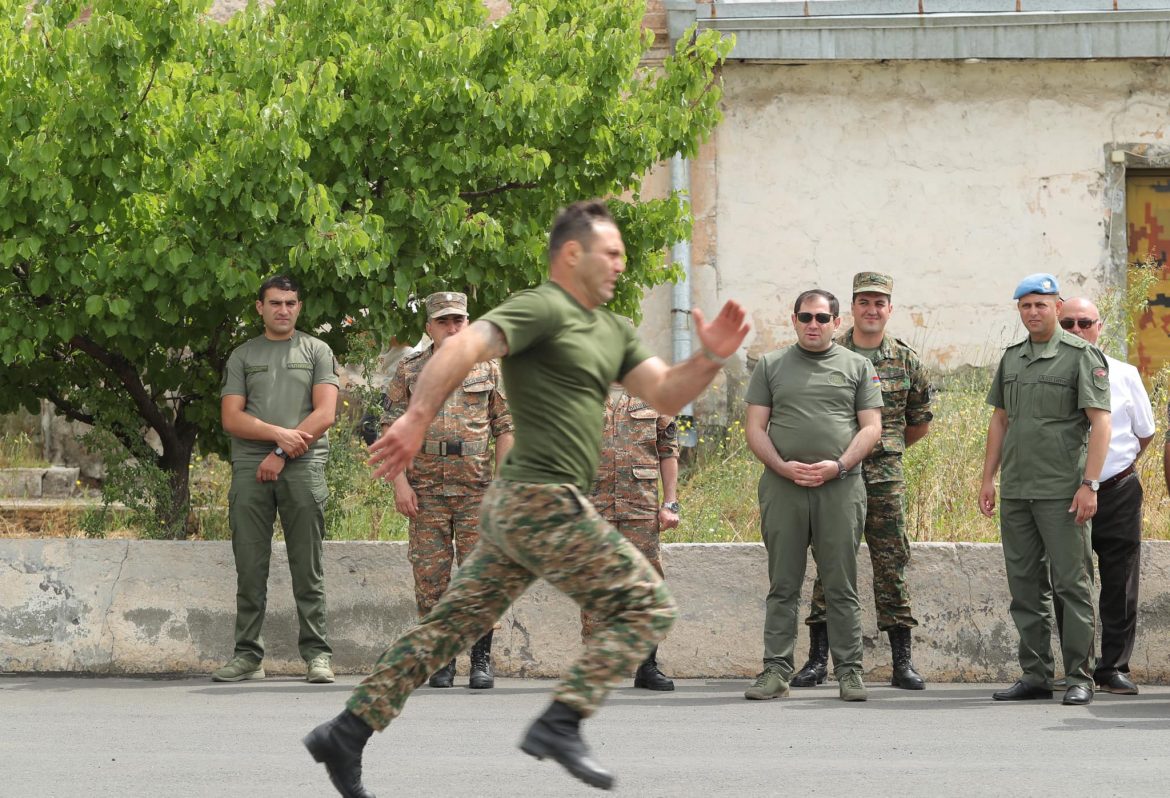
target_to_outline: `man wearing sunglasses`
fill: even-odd
[[[880,379],[883,401],[881,438],[871,454],[863,461],[862,471],[868,500],[864,534],[873,568],[873,589],[879,629],[889,636],[893,662],[891,685],[904,689],[925,690],[925,681],[912,665],[911,629],[919,624],[913,616],[904,572],[911,556],[903,509],[905,488],[902,461],[903,451],[926,435],[933,417],[930,406],[930,386],[926,372],[913,348],[884,332],[892,312],[893,277],[875,272],[860,272],[854,276],[851,312],[855,323],[838,341],[842,346],[871,360]],[[826,679],[829,650],[823,587],[819,576],[814,585],[812,604],[808,620],[810,643],[809,660],[790,682],[793,687],[814,687]]]
[[[1105,356],[1108,368],[1111,403],[1111,437],[1098,492],[1098,508],[1091,527],[1091,545],[1097,554],[1100,582],[1101,655],[1092,676],[1097,689],[1116,694],[1133,695],[1139,691],[1129,676],[1129,661],[1135,641],[1139,582],[1143,489],[1134,466],[1152,440],[1155,430],[1152,406],[1138,370],[1132,365]],[[1065,301],[1060,317],[1061,327],[1094,345],[1099,341],[1102,325],[1097,307],[1086,298],[1075,298]],[[1055,607],[1058,626],[1063,628],[1063,607],[1057,600]]]
[[[770,586],[765,604],[764,669],[744,694],[747,699],[761,700],[787,696],[792,675],[799,599],[810,545],[823,584],[827,610],[827,632],[841,699],[848,701],[867,700],[861,677],[862,643],[860,604],[856,587],[856,556],[866,515],[866,494],[860,466],[881,435],[882,386],[870,360],[833,342],[833,335],[840,326],[838,299],[827,291],[812,289],[798,296],[792,317],[798,343],[764,355],[755,367],[746,395],[746,442],[765,467],[758,486],[762,536],[767,550]]]
[[[1041,273],[1024,278],[1014,293],[1020,317],[1028,331],[1027,339],[1006,348],[986,401],[995,408],[989,425],[979,500],[979,511],[992,518],[996,508],[996,474],[1000,469],[1000,531],[1011,600],[1010,611],[1020,636],[1018,654],[1023,675],[1009,688],[992,695],[1001,702],[1052,698],[1054,663],[1051,648],[1052,614],[1047,596],[1054,594],[1064,605],[1064,624],[1061,644],[1067,688],[1062,702],[1067,705],[1087,705],[1093,700],[1092,655],[1094,628],[1092,581],[1091,520],[1097,509],[1099,484],[1110,440],[1110,400],[1109,369],[1102,353],[1090,343],[1059,328],[1058,321],[1063,309],[1056,277]]]

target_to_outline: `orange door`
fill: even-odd
[[[1150,376],[1170,361],[1170,269],[1167,262],[1167,253],[1170,248],[1170,172],[1149,172],[1127,175],[1126,183],[1128,258],[1131,265],[1151,256],[1161,269],[1158,278],[1151,286],[1149,292],[1149,306],[1137,319],[1137,345],[1130,350],[1130,361],[1136,365],[1144,376]]]

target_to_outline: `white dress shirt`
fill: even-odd
[[[1155,433],[1155,425],[1151,404],[1138,370],[1131,365],[1106,356],[1111,397],[1111,438],[1106,459],[1100,476],[1101,482],[1117,474],[1136,461],[1140,449],[1139,438],[1152,437]]]

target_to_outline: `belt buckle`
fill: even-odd
[[[445,456],[449,455],[458,456],[462,455],[462,441],[457,440],[455,441],[439,441],[439,453],[441,456]]]

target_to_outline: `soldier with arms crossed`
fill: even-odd
[[[860,465],[880,436],[882,400],[878,378],[871,361],[833,342],[832,335],[840,324],[838,299],[826,290],[812,289],[797,297],[792,318],[798,343],[764,355],[754,369],[746,395],[746,443],[765,467],[758,486],[762,536],[767,553],[770,587],[765,603],[763,671],[745,692],[745,699],[764,700],[787,696],[792,675],[799,599],[810,545],[825,592],[828,620],[827,629],[841,700],[864,701],[868,698],[861,678],[862,656],[861,614],[856,585],[856,556],[865,522],[866,500]]]
[[[354,690],[343,713],[314,729],[303,741],[314,758],[326,766],[333,784],[345,797],[369,798],[361,780],[362,751],[373,731],[385,729],[400,713],[409,695],[441,664],[487,632],[506,609],[538,578],[543,578],[601,621],[562,683],[547,711],[528,728],[520,748],[537,759],[552,758],[585,783],[609,790],[615,778],[592,759],[579,731],[580,720],[594,714],[613,683],[665,636],[677,613],[670,591],[638,550],[600,517],[586,498],[598,464],[603,403],[610,383],[618,381],[663,413],[672,415],[705,388],[749,331],[743,308],[730,300],[709,324],[696,308],[692,315],[701,350],[686,361],[669,367],[648,352],[627,324],[601,305],[612,299],[616,282],[625,268],[625,249],[620,232],[603,202],[574,203],[557,216],[549,236],[549,282],[513,296],[446,343],[422,372],[408,409],[371,448],[375,477],[395,477],[419,451],[431,422],[442,403],[475,364],[499,356],[515,426],[515,446],[483,501],[479,542],[433,610],[385,651],[372,673]]]
[[[930,407],[930,386],[925,370],[913,348],[884,332],[893,310],[892,300],[893,278],[876,272],[861,272],[854,276],[852,304],[853,325],[837,342],[871,360],[880,379],[883,402],[881,439],[861,465],[868,499],[864,533],[873,569],[873,589],[879,629],[888,633],[893,659],[891,685],[905,689],[924,690],[925,681],[914,669],[911,658],[911,629],[919,624],[911,612],[909,591],[904,574],[911,555],[904,514],[905,488],[902,459],[904,450],[926,436],[933,416]],[[823,587],[818,576],[814,586],[811,612],[807,620],[810,636],[809,660],[791,680],[791,687],[817,686],[827,678],[828,644]]]
[[[328,494],[324,473],[329,447],[326,431],[335,423],[339,384],[333,353],[323,341],[295,329],[302,304],[297,285],[286,276],[275,276],[261,284],[256,308],[264,323],[264,333],[235,349],[228,358],[221,393],[222,426],[231,436],[232,481],[229,496],[229,519],[237,577],[237,606],[234,655],[230,662],[213,672],[212,680],[227,682],[262,679],[264,647],[261,631],[266,609],[266,595],[274,522],[279,511],[286,547],[299,625],[299,652],[307,664],[307,680],[313,683],[333,683],[330,646],[326,639],[326,614],[323,566],[324,510]]]

